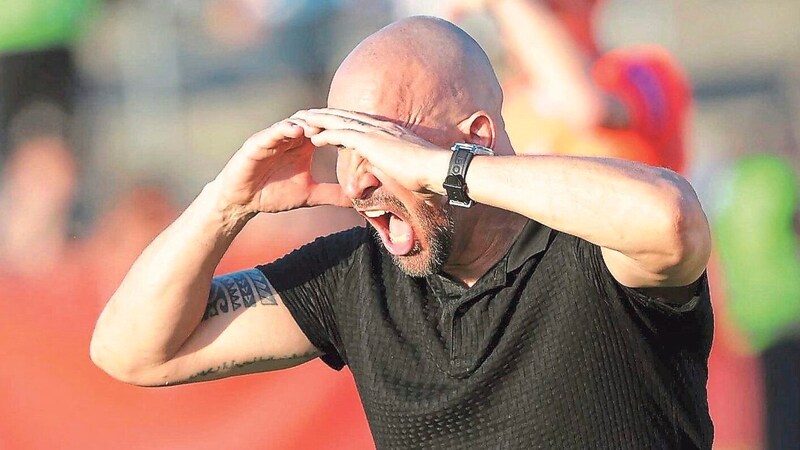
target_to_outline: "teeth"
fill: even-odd
[[[364,211],[364,214],[368,217],[372,218],[376,218],[381,216],[387,214],[387,211],[383,210],[371,210],[367,211]]]

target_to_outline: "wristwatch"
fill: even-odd
[[[467,208],[471,207],[473,203],[472,199],[468,196],[466,182],[465,180],[468,167],[474,155],[494,155],[494,151],[487,147],[479,145],[466,143],[457,143],[451,147],[452,153],[447,176],[443,184],[445,190],[451,205]]]

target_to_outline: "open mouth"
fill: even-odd
[[[415,236],[412,227],[405,218],[392,211],[380,209],[367,210],[359,211],[376,230],[387,250],[392,254],[398,256],[404,256],[411,252],[414,246],[415,240]]]

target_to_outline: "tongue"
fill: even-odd
[[[388,240],[384,243],[387,249],[394,255],[401,256],[408,254],[412,250],[414,243],[414,238],[411,226],[404,221],[393,214],[391,214],[389,221],[389,233]]]

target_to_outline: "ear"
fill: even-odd
[[[496,130],[495,123],[486,111],[479,111],[474,113],[468,118],[460,123],[458,127],[463,134],[467,143],[475,144],[491,148],[494,148],[496,137]]]

